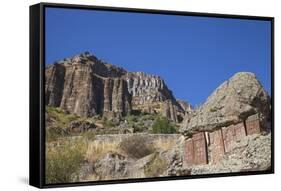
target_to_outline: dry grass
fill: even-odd
[[[72,181],[71,176],[72,178],[73,173],[76,173],[85,159],[85,155],[87,146],[87,143],[82,139],[65,139],[64,141],[60,140],[59,144],[53,145],[55,144],[46,144],[46,183],[63,183],[70,182]]]
[[[154,141],[153,145],[156,151],[157,150],[167,150],[172,149],[172,146],[173,148],[176,144],[177,142],[176,138],[175,140],[164,140],[160,139],[156,141]]]
[[[85,180],[86,181],[94,181],[101,180],[100,176],[97,175],[93,173],[94,174],[89,175]]]
[[[171,149],[176,145],[177,139],[173,140],[169,139],[162,139],[156,140],[151,143],[146,140],[146,137],[142,136],[131,136],[133,137],[124,138],[121,142],[117,141],[113,141],[91,140],[88,141],[88,148],[86,154],[86,159],[90,162],[94,162],[98,159],[103,156],[107,153],[112,152],[121,154],[125,156],[128,156],[132,158],[138,159],[148,155],[156,151],[162,151]]]
[[[94,162],[98,159],[105,155],[106,153],[113,152],[121,153],[123,152],[119,149],[118,144],[117,144],[114,142],[106,142],[94,140],[88,143],[88,148],[86,154],[86,159],[90,162]]]

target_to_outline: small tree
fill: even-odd
[[[152,127],[152,130],[154,134],[169,134],[176,133],[176,131],[175,127],[171,124],[167,118],[163,117],[158,117],[154,123]]]

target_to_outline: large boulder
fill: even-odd
[[[93,168],[94,174],[96,174],[97,179],[100,180],[105,180],[120,179],[128,177],[128,167],[131,163],[133,161],[131,161],[124,156],[120,154],[111,152],[109,153],[107,153],[104,157],[100,159],[96,162],[94,163]]]
[[[185,118],[181,128],[181,132],[186,135],[194,133],[198,131],[212,131],[217,128],[224,127],[229,125],[238,123],[247,119],[248,116],[258,113],[260,118],[261,123],[262,127],[266,125],[267,121],[270,121],[270,98],[267,92],[263,88],[261,84],[253,73],[245,72],[239,72],[219,86],[211,95],[203,105],[193,112],[192,116],[189,116]]]

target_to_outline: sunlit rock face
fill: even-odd
[[[59,107],[68,112],[82,116],[104,115],[113,117],[122,116],[129,114],[133,111],[136,112],[159,113],[171,120],[177,122],[179,121],[179,117],[183,118],[185,110],[181,106],[176,100],[171,92],[168,88],[163,79],[158,76],[146,74],[142,72],[128,72],[122,68],[106,63],[98,59],[94,56],[87,52],[76,56],[59,61],[46,67],[45,74],[45,86],[46,104],[55,107]]]
[[[228,126],[232,124],[236,124],[240,122],[244,121],[250,116],[254,114],[258,114],[261,121],[260,120],[261,124],[264,128],[270,119],[270,98],[267,92],[263,88],[261,84],[253,73],[245,72],[239,72],[232,77],[228,80],[223,83],[210,95],[205,103],[184,120],[181,130],[184,133],[192,133],[198,131],[210,131],[217,128]]]
[[[130,72],[126,74],[126,79],[128,86],[128,90],[132,97],[132,106],[133,110],[136,110],[144,112],[153,113],[160,113],[172,120],[178,122],[178,117],[184,114],[184,110],[177,102],[173,95],[172,91],[169,90],[163,79],[158,76],[146,74],[142,72]]]

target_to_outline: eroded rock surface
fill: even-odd
[[[93,171],[97,178],[97,180],[101,180],[116,179],[127,177],[129,172],[128,171],[128,166],[130,165],[131,161],[129,160],[124,156],[120,154],[116,153],[108,153],[102,158],[97,161],[93,166]]]
[[[198,131],[211,131],[217,128],[224,127],[232,124],[236,124],[247,119],[251,115],[258,113],[261,120],[262,126],[266,126],[267,122],[270,121],[270,98],[268,94],[264,89],[253,73],[245,72],[241,72],[236,74],[228,80],[219,86],[208,98],[206,102],[194,112],[192,116],[189,116],[185,118],[181,131],[185,134],[189,134]]]
[[[163,79],[158,76],[146,74],[142,72],[129,72],[119,67],[109,64],[97,59],[96,57],[87,52],[70,58],[68,58],[47,66],[45,71],[46,83],[45,88],[46,104],[55,107],[59,107],[68,112],[76,115],[90,117],[96,115],[104,115],[109,118],[114,118],[126,115],[131,113],[132,109],[136,112],[158,113],[162,114],[173,121],[177,122],[179,116],[184,116],[184,110],[181,106],[175,99],[172,93],[168,88]]]

